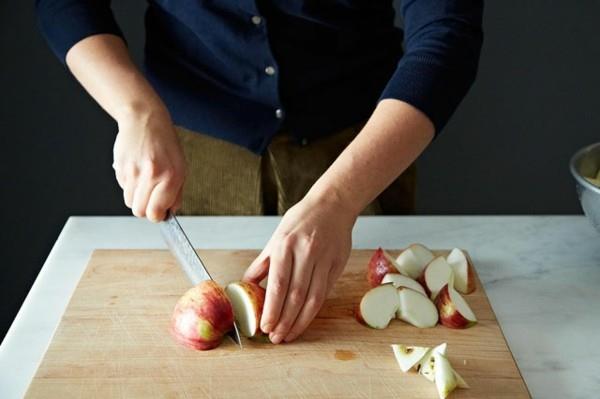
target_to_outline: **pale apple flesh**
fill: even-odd
[[[383,277],[389,273],[396,273],[398,272],[395,261],[386,251],[379,247],[373,254],[367,266],[367,280],[370,287],[375,287],[381,284]]]
[[[417,366],[417,371],[427,379],[432,382],[433,382],[435,378],[434,371],[434,354],[437,353],[444,355],[446,354],[447,346],[446,342],[439,345],[429,350],[419,362]]]
[[[232,305],[236,322],[243,336],[250,338],[262,333],[260,329],[260,321],[262,314],[265,298],[265,289],[257,284],[248,282],[235,282],[229,284],[226,288],[226,293]]]
[[[444,258],[440,256],[431,261],[426,267],[419,281],[423,284],[431,299],[434,300],[443,286],[448,284],[453,279],[453,272],[451,267]]]
[[[446,356],[439,353],[434,353],[433,357],[434,361],[434,380],[440,399],[445,399],[457,386],[456,374]]]
[[[408,346],[400,344],[393,344],[391,346],[398,364],[402,372],[406,372],[416,365],[430,349],[426,347],[412,346]]]
[[[462,294],[471,294],[475,289],[475,277],[472,266],[466,254],[461,250],[455,247],[449,254],[446,259],[447,263],[451,266],[454,276],[454,288]]]
[[[426,247],[420,244],[412,244],[399,255],[396,260],[396,266],[399,272],[413,279],[417,279],[422,273],[424,267],[434,259],[433,253]]]
[[[176,341],[187,347],[200,350],[206,350],[211,349],[219,345],[223,337],[233,326],[233,309],[223,289],[214,281],[204,281],[187,291],[178,301],[174,309],[171,321],[170,332]]]
[[[440,315],[440,323],[447,327],[457,329],[462,329],[471,327],[477,323],[477,319],[474,313],[464,298],[454,289],[449,284],[443,287],[435,301],[435,303]]]
[[[398,318],[418,328],[427,328],[434,327],[438,321],[438,311],[435,305],[429,298],[414,290],[404,287],[398,288],[399,307],[397,313]]]
[[[384,284],[371,289],[364,295],[360,303],[356,317],[359,322],[362,322],[371,328],[380,329],[387,327],[390,322],[394,317],[399,305],[397,289],[391,284]]]
[[[385,275],[382,281],[382,284],[388,283],[392,283],[396,288],[403,287],[409,288],[421,293],[426,296],[427,295],[424,288],[418,282],[414,280],[409,277],[402,275],[398,273],[389,273]]]

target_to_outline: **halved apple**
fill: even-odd
[[[359,322],[363,323],[372,328],[378,329],[382,329],[388,326],[389,322],[393,319],[398,309],[399,303],[397,289],[391,284],[384,284],[371,289],[364,295],[359,305],[358,311],[356,313],[356,317]]]
[[[445,399],[457,386],[456,374],[446,356],[440,353],[433,353],[434,365],[434,379],[440,399]]]
[[[434,300],[442,287],[451,281],[453,274],[452,268],[447,262],[444,257],[440,256],[432,260],[426,267],[419,281],[425,288],[431,299]]]
[[[470,327],[476,324],[477,320],[475,315],[470,307],[463,297],[450,285],[446,284],[440,291],[435,301],[436,306],[439,312],[441,324],[449,328],[462,329]]]
[[[416,281],[406,276],[402,275],[398,273],[387,273],[382,280],[382,284],[388,283],[392,283],[396,288],[402,287],[406,287],[414,290],[421,293],[426,296],[427,295],[424,288]]]
[[[421,244],[412,244],[399,255],[396,260],[396,267],[400,273],[412,278],[417,279],[422,273],[425,266],[433,260],[434,256],[430,250]]]
[[[429,350],[423,357],[417,365],[417,371],[427,379],[433,383],[435,376],[434,374],[435,370],[434,363],[435,361],[433,356],[436,352],[445,356],[447,348],[447,343],[443,343]]]
[[[395,357],[402,372],[406,372],[418,363],[429,350],[431,348],[425,347],[411,346],[407,346],[400,344],[391,344]]]
[[[236,322],[242,335],[249,338],[254,337],[261,333],[260,324],[265,297],[265,289],[257,284],[248,282],[235,282],[228,284],[225,291],[232,305]]]
[[[222,287],[212,280],[207,280],[188,290],[176,303],[171,320],[170,332],[176,341],[190,348],[201,350],[209,350],[219,345],[223,337],[233,326],[234,317],[232,306]]]
[[[475,278],[472,265],[464,252],[458,248],[454,248],[446,258],[447,263],[450,265],[454,274],[454,288],[462,294],[471,294],[475,289]]]
[[[418,328],[427,328],[434,327],[438,321],[438,312],[434,304],[430,299],[418,292],[405,287],[398,288],[399,307],[396,313],[398,318]]]
[[[387,252],[380,247],[375,251],[370,260],[367,269],[367,280],[370,287],[375,287],[381,284],[383,277],[389,273],[398,273],[396,262]]]

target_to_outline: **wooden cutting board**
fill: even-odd
[[[450,361],[472,388],[454,391],[450,398],[530,398],[528,392],[479,280],[476,292],[466,297],[479,319],[475,327],[465,330],[453,330],[440,326],[430,329],[418,329],[395,320],[386,330],[374,330],[358,324],[353,317],[353,309],[368,288],[365,280],[366,266],[373,251],[355,249],[344,272],[317,318],[305,334],[293,344],[277,345],[254,343],[245,339],[243,351],[227,339],[218,349],[204,352],[187,349],[176,344],[168,333],[169,320],[176,301],[190,286],[168,251],[158,250],[99,250],[94,252],[27,393],[28,398],[272,398],[437,398],[436,386],[415,373],[404,374],[399,370],[390,347],[392,343],[432,346],[447,341]],[[253,250],[205,250],[200,253],[215,280],[222,284],[239,279],[247,266],[258,253]]]

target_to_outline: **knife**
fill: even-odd
[[[176,259],[181,268],[194,286],[203,281],[213,280],[199,256],[194,249],[191,243],[173,212],[169,211],[166,219],[159,224],[161,232],[172,254]],[[242,345],[238,328],[234,320],[233,329],[228,334],[231,339],[242,349]]]

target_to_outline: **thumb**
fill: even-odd
[[[269,268],[270,260],[268,253],[265,249],[251,264],[247,269],[244,274],[242,281],[249,282],[257,283],[257,284],[261,281],[267,276]]]

